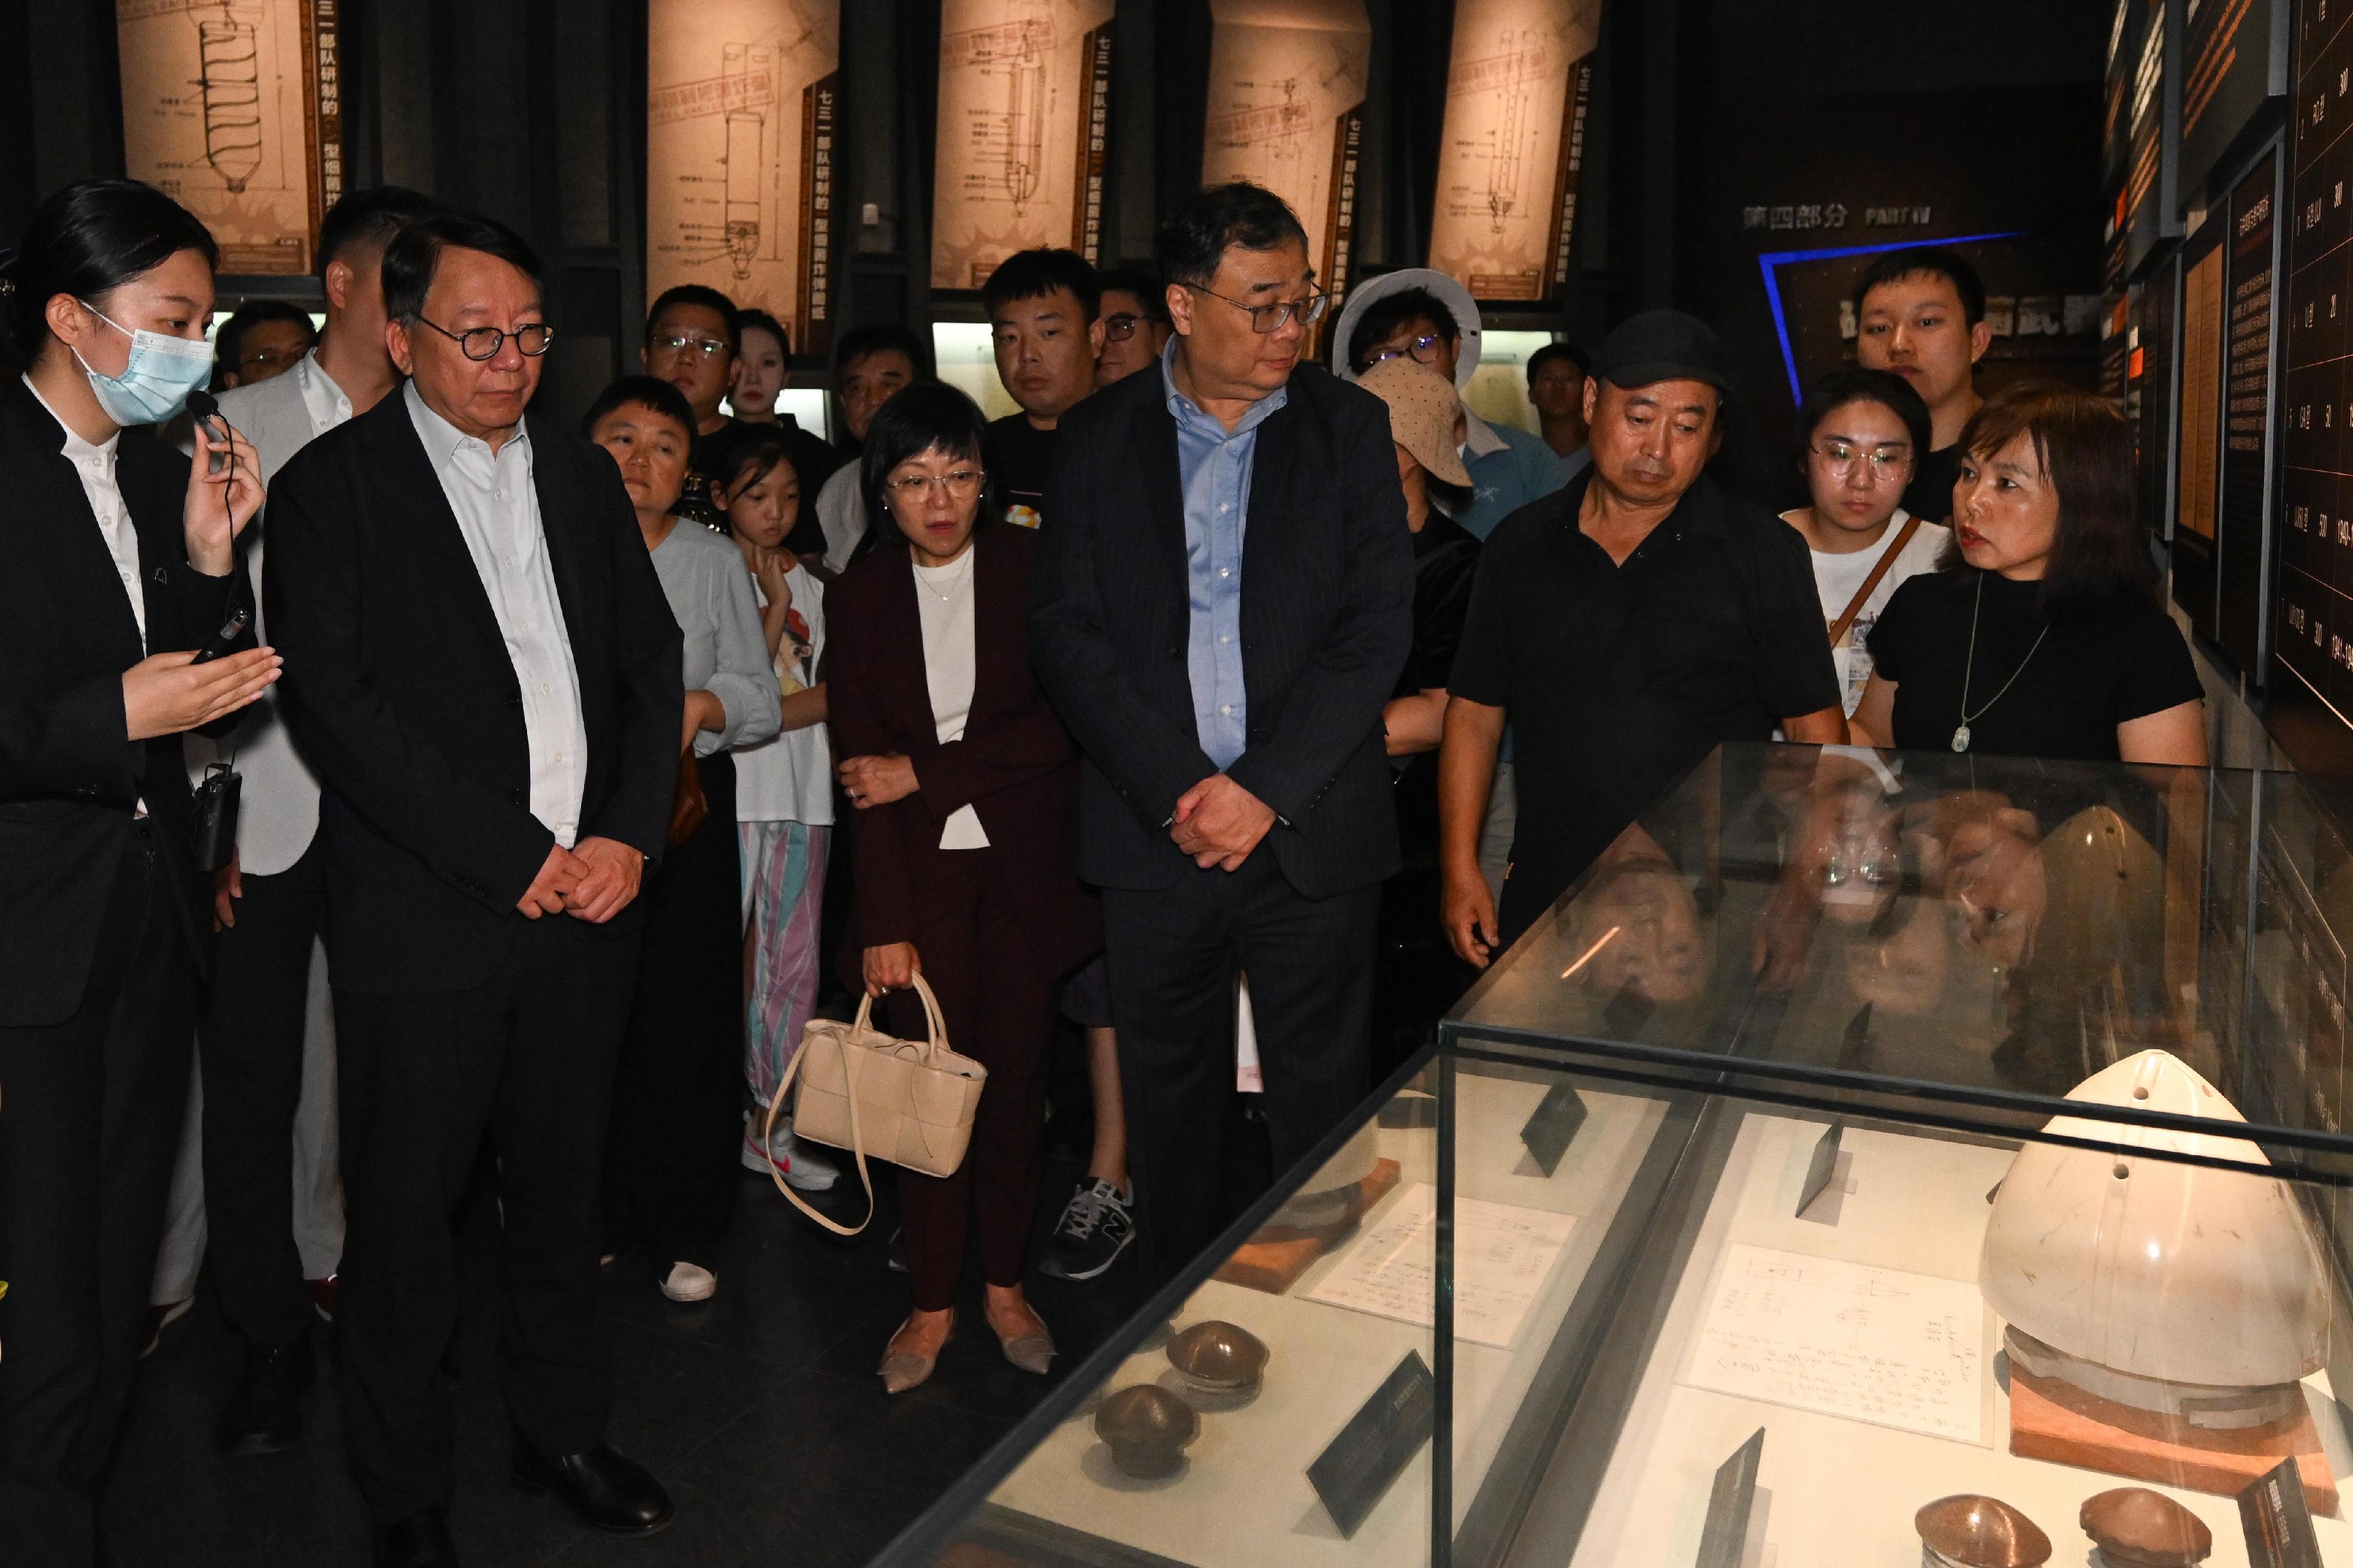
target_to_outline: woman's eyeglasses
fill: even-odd
[[[1386,348],[1373,353],[1363,368],[1368,369],[1373,365],[1396,358],[1409,357],[1424,365],[1436,365],[1440,356],[1443,341],[1438,334],[1420,334],[1402,348]]]
[[[1853,443],[1827,440],[1810,443],[1810,450],[1834,474],[1842,478],[1853,476],[1859,465],[1867,463],[1869,476],[1873,483],[1890,482],[1908,471],[1912,451],[1905,446],[1883,446],[1867,451]]]
[[[971,500],[977,495],[985,479],[985,471],[960,468],[944,475],[913,474],[890,479],[885,481],[885,489],[893,502],[909,507],[922,505],[934,485],[941,487],[950,498],[960,501]]]

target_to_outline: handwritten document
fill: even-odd
[[[1984,1306],[1975,1284],[1736,1244],[1730,1246],[1685,1382],[1692,1386],[1968,1443],[1982,1440]]]
[[[1575,1216],[1460,1197],[1454,1206],[1454,1319],[1456,1338],[1508,1349],[1574,1228]],[[1434,1324],[1435,1189],[1426,1182],[1407,1187],[1382,1219],[1360,1234],[1336,1266],[1308,1295],[1311,1300],[1423,1326]]]

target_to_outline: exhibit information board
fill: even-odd
[[[2167,56],[2174,26],[2161,0],[2148,0],[2138,33],[2138,48],[2127,97],[2128,164],[2118,218],[2125,234],[2126,271],[2135,272],[2160,240],[2180,233],[2176,200],[2178,168],[2178,127],[2174,121],[2175,85],[2168,79],[2173,65]]]
[[[1600,25],[1601,0],[1465,0],[1456,8],[1429,265],[1461,280],[1482,300],[1538,300],[1565,284],[1581,165],[1590,64]]]
[[[318,222],[343,190],[340,0],[238,0],[235,5],[191,0],[119,0],[116,12],[124,123],[125,172],[174,197],[206,225],[220,247],[223,273],[302,275],[313,270]]]
[[[2262,683],[2262,636],[2272,461],[2276,226],[2275,217],[2279,157],[2276,150],[2265,153],[2233,188],[2229,207],[2228,318],[2226,331],[2224,430],[2221,457],[2218,574],[2217,642],[2237,665]]]
[[[2284,0],[2205,0],[2188,8],[2185,29],[2180,143],[2183,191],[2200,189],[2238,135],[2270,97],[2285,91],[2288,47]]]
[[[1213,26],[1202,176],[1204,185],[1245,179],[1271,190],[1288,203],[1307,232],[1309,258],[1322,288],[1334,297],[1334,315],[1347,284],[1355,216],[1355,191],[1372,33],[1363,0],[1211,0]]]
[[[1098,259],[1113,42],[1113,0],[945,0],[942,14],[932,252],[932,284],[935,289],[976,289],[1006,256],[1044,246],[1074,249],[1092,262]]]
[[[2282,450],[2284,514],[2273,643],[2275,665],[2289,684],[2316,699],[2341,730],[2353,689],[2348,661],[2353,659],[2353,449],[2343,438],[2353,404],[2347,382],[2352,251],[2353,213],[2346,187],[2353,174],[2353,144],[2344,134],[2353,121],[2353,31],[2344,25],[2353,7],[2301,0],[2297,21],[2297,86],[2293,96],[2287,246],[2289,321],[2284,355],[2286,367]]]
[[[646,280],[649,298],[676,284],[713,286],[742,306],[764,309],[786,323],[801,353],[823,348],[829,314],[839,12],[837,0],[649,0]]]

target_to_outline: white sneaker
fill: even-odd
[[[709,1300],[716,1291],[716,1279],[713,1272],[689,1262],[677,1261],[662,1282],[661,1290],[667,1298],[675,1302],[695,1302]]]
[[[766,1174],[773,1167],[789,1185],[800,1191],[820,1192],[831,1189],[839,1178],[839,1168],[810,1143],[794,1135],[789,1117],[778,1117],[770,1142],[763,1149],[760,1126],[764,1112],[746,1113],[741,1160],[745,1168]]]

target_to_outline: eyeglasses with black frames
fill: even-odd
[[[1272,334],[1295,317],[1303,326],[1312,325],[1322,318],[1330,301],[1329,294],[1318,292],[1301,300],[1253,305],[1224,296],[1199,285],[1183,284],[1190,291],[1222,300],[1250,313],[1252,331],[1261,335]]]
[[[1385,348],[1371,354],[1364,368],[1368,369],[1373,365],[1395,358],[1409,357],[1424,365],[1435,365],[1439,361],[1444,340],[1436,333],[1426,333],[1419,336],[1402,348]]]
[[[530,323],[511,331],[485,326],[455,332],[418,315],[411,319],[459,342],[463,355],[470,361],[486,362],[495,358],[511,337],[521,353],[535,358],[547,353],[556,330],[547,323]]]

